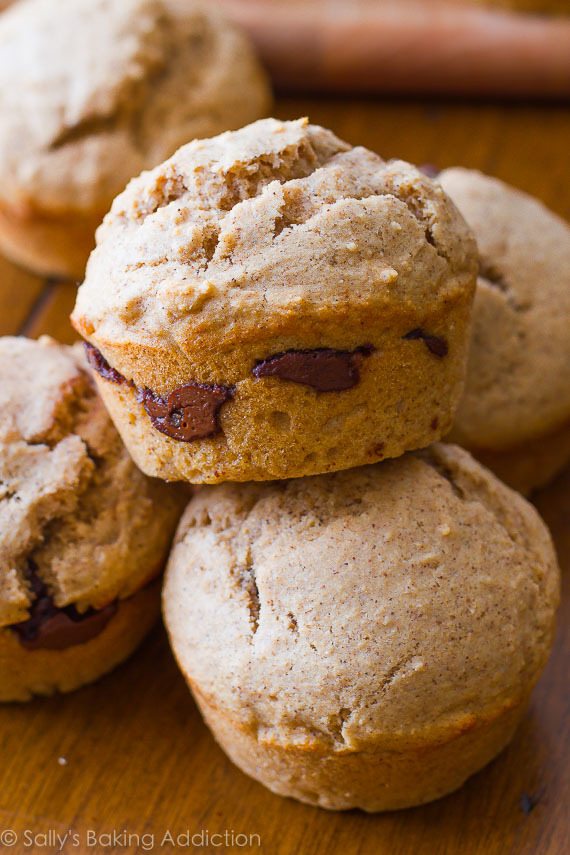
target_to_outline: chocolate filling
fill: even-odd
[[[364,345],[352,351],[346,351],[327,348],[321,348],[310,350],[290,350],[279,353],[257,362],[253,370],[254,376],[258,378],[273,376],[311,387],[320,392],[344,391],[357,385],[360,379],[359,369],[364,358],[369,356],[374,350],[373,345]]]
[[[85,342],[84,345],[87,359],[92,368],[103,378],[111,382],[119,385],[128,383],[125,377],[110,365],[99,350],[89,343]]]
[[[429,351],[436,356],[440,358],[447,356],[448,352],[448,345],[446,339],[427,333],[421,328],[415,328],[402,337],[403,339],[410,340],[422,340]]]
[[[60,650],[88,642],[100,634],[118,610],[118,604],[114,602],[99,610],[90,609],[82,614],[72,605],[61,608],[57,607],[45,584],[38,574],[36,566],[30,561],[27,576],[33,597],[29,618],[25,621],[10,627],[16,633],[22,646],[30,650],[45,649]]]
[[[225,402],[233,397],[233,387],[203,384],[194,382],[178,387],[165,397],[160,396],[148,389],[139,390],[139,397],[155,428],[170,437],[179,441],[188,442],[214,435],[220,430],[218,417],[220,408]]]
[[[179,441],[188,442],[213,435],[219,431],[218,415],[221,405],[233,397],[233,387],[192,382],[179,387],[165,396],[161,396],[149,389],[137,387],[112,367],[98,349],[86,342],[85,347],[88,360],[93,369],[103,378],[116,384],[128,384],[137,390],[137,398],[143,405],[155,428],[166,435]]]
[[[137,398],[141,402],[153,425],[160,432],[178,441],[187,442],[212,436],[219,432],[219,412],[222,405],[233,397],[234,388],[230,386],[192,382],[179,387],[164,396],[159,395],[151,389],[136,387],[121,374],[110,366],[102,354],[92,345],[85,344],[89,364],[105,379],[116,384],[128,384],[137,389]],[[257,378],[272,376],[309,386],[320,392],[343,391],[354,387],[360,380],[360,367],[364,358],[369,356],[374,350],[373,345],[363,345],[351,351],[322,348],[310,350],[291,350],[276,354],[258,362],[252,372]]]

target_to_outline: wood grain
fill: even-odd
[[[30,337],[36,338],[47,333],[63,343],[69,344],[76,340],[78,336],[70,325],[69,316],[73,308],[77,291],[76,283],[68,281],[48,280],[43,285],[41,295],[21,328],[21,333]]]
[[[135,658],[104,680],[71,696],[0,708],[0,827],[37,833],[74,831],[82,837],[79,847],[71,839],[61,850],[66,853],[91,852],[141,853],[146,839],[104,849],[87,846],[87,830],[154,834],[154,852],[221,851],[214,845],[185,849],[159,845],[165,832],[240,832],[260,835],[261,845],[245,849],[278,855],[563,855],[570,851],[570,699],[567,682],[570,653],[570,470],[536,500],[554,533],[564,571],[564,588],[556,650],[533,698],[532,707],[513,745],[498,759],[453,796],[423,808],[381,816],[328,813],[276,797],[235,769],[219,750],[204,727],[172,659],[163,632],[158,629]],[[288,99],[279,101],[276,112],[284,118],[306,113],[354,143],[369,145],[387,157],[398,156],[442,166],[461,163],[489,171],[535,194],[561,214],[570,218],[570,187],[567,174],[570,137],[570,116],[565,108],[497,105],[349,100]],[[67,342],[74,337],[66,319],[74,298],[73,285],[43,282],[0,265],[0,298],[2,333],[22,329],[33,335],[48,332]],[[0,852],[56,852],[56,846],[25,847],[23,836],[15,848],[0,847]],[[227,851],[240,852],[244,847],[228,846]]]
[[[44,283],[36,277],[21,270],[0,256],[0,335],[4,335],[23,331],[23,326],[35,303],[40,299]]]

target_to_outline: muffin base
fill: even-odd
[[[259,481],[299,477],[347,469],[399,456],[406,451],[430,445],[450,430],[463,386],[467,331],[471,306],[468,300],[451,308],[449,316],[424,323],[431,333],[445,337],[448,350],[443,357],[433,354],[423,340],[406,338],[406,329],[392,330],[370,343],[374,349],[363,361],[357,385],[343,391],[319,392],[308,386],[275,377],[257,378],[251,375],[233,383],[232,398],[220,408],[218,433],[186,443],[167,436],[154,426],[134,386],[128,382],[115,382],[95,374],[98,389],[114,422],[136,464],[145,474],[169,481],[181,480],[196,483]],[[350,342],[346,349],[353,349],[358,343]],[[369,344],[365,332],[361,344]]]
[[[570,422],[553,433],[534,439],[514,448],[497,451],[485,449],[469,448],[470,452],[484,465],[491,470],[505,483],[526,496],[548,484],[570,461]]]
[[[217,742],[239,768],[278,795],[291,797],[311,805],[333,810],[361,809],[367,812],[383,812],[416,806],[438,799],[456,790],[472,775],[479,771],[498,755],[510,742],[526,710],[528,698],[515,706],[508,706],[486,720],[468,721],[447,739],[395,747],[380,746],[364,750],[326,750],[297,745],[283,745],[257,739],[255,735],[226,716],[191,686],[198,705]]]
[[[21,214],[4,205],[0,205],[0,251],[14,263],[42,276],[52,276],[79,280],[83,278],[88,257],[95,245],[95,233],[103,215],[88,216],[77,211],[72,211],[58,216],[33,212]]]
[[[72,646],[62,650],[44,649],[29,650],[22,646],[16,634],[10,629],[0,629],[0,701],[26,701],[37,695],[49,695],[59,692],[66,693],[96,680],[114,668],[132,654],[156,622],[160,611],[160,580],[156,580],[118,604],[118,610],[100,634],[85,643]]]

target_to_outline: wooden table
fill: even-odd
[[[366,855],[515,855],[563,855],[570,852],[570,695],[568,688],[570,657],[570,470],[535,500],[554,533],[566,578],[556,650],[533,698],[532,707],[512,747],[455,795],[425,807],[388,815],[368,816],[359,812],[329,813],[276,797],[235,769],[213,742],[199,716],[170,655],[163,632],[158,629],[136,656],[111,676],[71,696],[0,708],[0,826],[18,831],[21,840],[12,848],[0,845],[0,852],[56,852],[58,845],[27,845],[26,831],[38,834],[76,832],[81,838],[80,846],[70,837],[62,852],[143,852],[154,834],[154,851],[221,851],[216,844],[177,849],[160,843],[166,832],[254,834],[252,850],[275,855]],[[513,106],[473,104],[281,99],[276,114],[286,118],[306,114],[349,140],[378,150],[383,155],[446,166],[460,163],[495,174],[539,196],[552,208],[570,219],[570,186],[567,155],[570,145],[570,116],[566,107]],[[0,260],[0,333],[51,334],[65,342],[74,339],[66,317],[73,306],[75,289],[69,284],[40,281]],[[87,831],[108,832],[139,834],[105,849],[106,838],[89,849]],[[249,847],[230,845],[228,851],[250,851]]]

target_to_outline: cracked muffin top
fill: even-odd
[[[456,446],[436,445],[395,460],[328,475],[270,484],[225,485],[201,488],[191,501],[181,521],[167,571],[164,600],[166,622],[180,667],[203,698],[265,742],[357,748],[372,744],[399,745],[452,736],[523,701],[548,656],[558,595],[559,573],[549,533],[534,508]]]
[[[465,391],[456,416],[453,439],[474,448],[502,450],[560,428],[570,421],[570,226],[537,200],[499,181],[472,170],[453,168],[440,173],[439,179],[474,231],[478,244],[480,260]]]
[[[38,342],[23,338],[0,337],[0,627],[25,620],[33,597],[30,581],[32,575],[46,584],[57,607],[73,604],[81,611],[91,608],[102,608],[116,598],[128,597],[159,572],[182,506],[183,494],[141,474],[132,462],[95,391],[81,346],[65,347],[44,336]]]
[[[126,378],[160,391],[191,376],[204,382],[234,382],[249,373],[253,349],[266,356],[261,344],[270,338],[282,348],[327,345],[343,339],[348,347],[352,330],[359,328],[357,346],[366,341],[366,329],[402,328],[402,333],[435,319],[444,308],[466,299],[473,290],[476,249],[469,229],[440,186],[403,161],[386,162],[365,148],[353,148],[326,129],[309,124],[306,119],[284,122],[268,118],[234,132],[187,144],[162,165],[132,181],[114,203],[97,234],[97,240],[72,318],[76,327]]]
[[[67,209],[99,209],[102,216],[115,196],[133,175],[162,161],[184,142],[238,126],[263,114],[269,103],[268,85],[248,42],[208,4],[187,0],[22,0],[0,17],[0,154],[1,196],[24,210],[30,208],[56,212]]]

